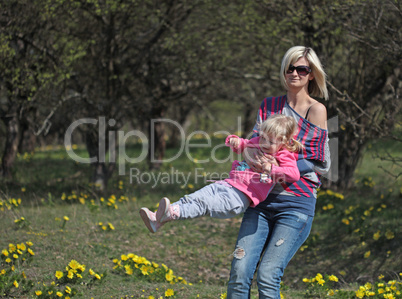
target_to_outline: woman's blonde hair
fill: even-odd
[[[273,136],[281,143],[283,147],[292,152],[299,152],[303,147],[302,143],[293,138],[297,131],[298,127],[296,122],[294,118],[281,114],[274,114],[261,123],[260,128],[260,135],[264,134]]]
[[[309,62],[309,67],[310,67],[315,78],[309,81],[308,92],[312,96],[323,98],[326,100],[328,99],[328,92],[326,84],[326,77],[327,77],[319,58],[313,49],[308,47],[302,46],[294,46],[287,51],[284,56],[282,60],[280,75],[280,79],[281,83],[286,90],[288,90],[288,86],[286,82],[285,73],[289,68],[290,64],[294,64],[297,60],[303,57]]]

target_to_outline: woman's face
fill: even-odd
[[[285,72],[285,76],[287,84],[290,88],[300,88],[306,86],[308,86],[309,81],[313,79],[315,77],[314,76],[311,71],[310,73],[306,74],[300,71],[298,72],[295,68],[292,72],[288,71]],[[295,67],[301,66],[305,66],[310,67],[308,60],[306,58],[302,57],[294,63],[292,65]]]

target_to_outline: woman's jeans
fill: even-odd
[[[253,208],[249,207],[245,212],[240,229],[232,263],[227,295],[227,299],[243,299],[250,298],[250,294],[251,284],[255,271],[258,265],[257,282],[260,299],[265,298],[276,299],[280,299],[280,283],[286,266],[297,251],[307,238],[310,233],[313,217],[295,211],[281,212],[274,212],[258,208]]]

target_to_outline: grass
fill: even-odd
[[[130,178],[128,168],[135,168],[144,173],[148,171],[145,162],[126,166],[126,176],[115,175],[110,181],[108,192],[102,195],[94,193],[88,183],[91,172],[88,166],[73,162],[62,148],[39,150],[32,155],[21,156],[16,163],[13,182],[2,182],[3,209],[0,213],[0,250],[8,248],[10,243],[15,244],[31,241],[34,254],[31,262],[20,265],[15,272],[24,271],[27,279],[33,281],[35,287],[24,294],[21,281],[19,288],[11,288],[9,296],[32,298],[36,297],[34,291],[44,284],[49,285],[56,280],[55,272],[64,270],[71,260],[75,260],[98,273],[106,273],[105,277],[93,285],[73,285],[83,298],[147,298],[152,295],[156,298],[164,295],[167,289],[174,288],[175,298],[218,298],[225,292],[230,269],[231,257],[242,217],[225,220],[212,219],[207,217],[166,224],[158,234],[149,234],[137,212],[143,206],[155,208],[161,196],[167,196],[174,200],[205,185],[205,178],[200,175],[204,171],[209,179],[230,170],[230,161],[215,163],[212,158],[208,163],[197,162],[211,157],[211,147],[202,149],[191,149],[192,157],[199,160],[192,161],[183,154],[176,160],[163,165],[160,172],[174,175],[176,184],[158,182],[157,186],[153,188],[153,182],[145,183],[147,176],[141,180]],[[342,194],[322,191],[318,200],[315,220],[310,237],[289,264],[284,275],[282,293],[287,298],[325,298],[327,290],[319,290],[319,286],[303,282],[303,278],[313,278],[318,273],[335,275],[340,278],[335,287],[342,290],[344,298],[349,298],[359,287],[367,282],[376,282],[380,274],[385,275],[384,280],[400,279],[399,273],[402,268],[400,236],[400,181],[391,180],[378,166],[384,162],[371,156],[381,147],[374,145],[368,150],[356,176],[357,183],[354,189]],[[177,275],[192,284],[170,284],[165,281],[149,281],[147,276],[130,276],[116,270],[114,260],[130,252],[158,264],[164,264]],[[216,159],[224,160],[229,157],[229,149],[222,148],[213,153]],[[6,209],[4,201],[21,198],[21,203]],[[133,158],[139,155],[139,146],[132,146],[126,150]],[[100,227],[99,222],[113,224],[115,230],[105,231]],[[190,180],[184,185],[184,178],[179,180],[177,173],[190,174]],[[175,156],[177,149],[169,149],[167,156]],[[253,285],[252,298],[257,298],[257,289]],[[77,153],[84,156],[85,150],[78,148]],[[216,139],[212,145],[218,144],[221,140]],[[399,149],[390,147],[397,154]],[[115,203],[108,206],[111,198]],[[25,220],[16,223],[22,216]],[[68,217],[68,221],[63,220],[64,215]]]

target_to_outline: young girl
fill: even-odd
[[[227,136],[225,143],[236,153],[242,153],[246,147],[257,147],[271,158],[263,159],[263,173],[258,173],[251,170],[249,165],[245,162],[234,161],[228,179],[208,185],[190,195],[186,195],[172,205],[167,197],[160,201],[158,209],[155,213],[146,208],[141,208],[140,214],[146,226],[153,234],[164,224],[172,220],[194,218],[206,215],[216,218],[231,218],[245,211],[248,206],[255,206],[264,201],[275,184],[283,182],[293,183],[300,179],[300,174],[296,162],[297,153],[302,149],[302,144],[292,137],[296,134],[297,124],[293,118],[279,114],[275,114],[262,123],[260,129],[260,136],[247,140],[234,135]]]

